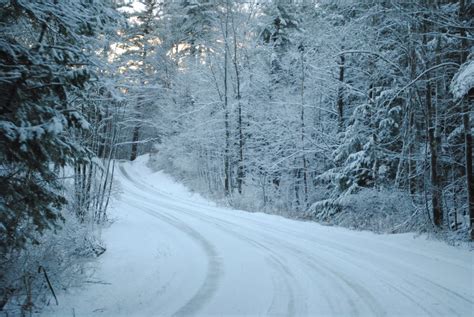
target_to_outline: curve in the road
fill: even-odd
[[[258,249],[263,250],[266,255],[267,260],[270,265],[275,271],[274,276],[275,286],[275,290],[282,289],[286,291],[282,294],[274,294],[271,304],[267,311],[272,313],[275,306],[282,301],[287,301],[285,316],[295,316],[295,295],[293,289],[297,282],[289,268],[284,262],[283,258],[259,242],[251,239],[234,231],[218,226],[224,233],[232,235]],[[192,315],[191,312],[197,312],[198,308],[194,303],[202,299],[204,293],[206,298],[210,298],[216,289],[203,286],[193,298],[185,305],[174,314],[178,316],[183,315]],[[182,231],[188,233],[190,226],[183,226],[183,223],[178,223],[177,219],[169,215],[165,216],[163,212],[159,213],[153,210],[148,207],[144,207],[145,201],[150,200],[150,197],[141,196],[139,192],[134,195],[141,197],[140,206],[144,212],[168,222],[169,222]],[[120,165],[120,171],[127,180],[142,191],[150,191],[147,187],[131,177],[124,168]],[[189,212],[172,204],[167,204],[160,201],[156,204],[172,210],[188,214]],[[214,255],[215,251],[210,254],[206,252],[211,259]],[[201,301],[201,306],[206,302]],[[210,267],[210,271],[216,268]],[[189,308],[193,308],[191,311]]]
[[[408,270],[411,276],[409,279],[402,279],[405,283],[419,289],[421,293],[428,294],[439,302],[446,302],[445,296],[473,305],[474,301],[423,276],[414,272]],[[381,258],[382,255],[372,252],[368,249],[361,248],[356,250],[348,248],[336,242],[320,238],[316,239],[310,239],[306,236],[302,236],[299,232],[294,231],[282,230],[278,228],[270,228],[262,226],[266,230],[274,231],[280,234],[282,233],[289,234],[316,244],[321,247],[328,249],[329,245],[332,252],[336,251],[340,254],[347,255],[353,258],[362,254],[367,256]],[[417,299],[418,295],[405,290],[394,283],[390,284],[386,282],[387,272],[378,272],[382,274],[383,281],[395,291],[407,299],[427,313],[430,311],[435,314],[444,314],[432,305],[428,307],[421,305]],[[199,207],[200,210],[215,211],[214,208],[190,200],[180,199],[180,203],[185,203],[194,207]],[[410,268],[400,260],[395,265],[389,262],[394,260],[391,257],[386,264],[398,273],[402,273],[401,268]],[[144,186],[147,191],[154,194],[171,200],[175,198],[151,186]],[[382,315],[384,310],[372,295],[370,299],[365,299]],[[399,250],[419,256],[425,256],[434,260],[437,259],[428,254],[419,254],[407,249],[403,249],[393,245],[388,245],[388,247],[394,247]],[[237,215],[231,215],[234,217],[251,221],[260,225],[266,225],[257,220]],[[359,293],[371,294],[367,290],[351,283],[350,287],[354,289],[358,289]],[[445,294],[441,297],[431,290],[434,287],[442,290]],[[454,307],[447,307],[449,314],[455,316],[459,315],[456,311]],[[449,263],[464,269],[469,269],[469,268],[457,262],[450,260]],[[392,277],[396,277],[396,274],[391,274]],[[294,250],[294,245],[289,248]],[[420,282],[416,284],[413,280]],[[343,280],[348,278],[340,277]],[[398,274],[399,277],[404,274]],[[211,218],[216,220],[216,217]]]
[[[409,301],[426,315],[460,315],[454,307],[446,307],[442,309],[434,305],[421,305],[422,294],[430,296],[442,304],[443,300],[432,288],[442,289],[446,296],[451,297],[450,303],[455,299],[463,304],[469,303],[473,304],[472,300],[421,275],[408,270],[409,276],[404,278],[403,270],[408,267],[403,263],[389,263],[391,259],[387,259],[387,270],[381,270],[367,261],[360,261],[360,255],[364,254],[371,258],[384,258],[365,249],[350,249],[338,243],[309,235],[303,236],[300,232],[265,226],[268,224],[245,217],[244,219],[258,225],[258,231],[253,228],[243,227],[238,222],[234,223],[219,216],[212,207],[183,199],[177,202],[175,197],[153,188],[137,179],[131,178],[122,165],[120,169],[126,179],[135,187],[155,197],[160,197],[154,202],[171,210],[202,221],[261,249],[269,256],[270,262],[279,275],[285,275],[284,286],[287,290],[285,295],[289,297],[287,315],[295,314],[295,305],[304,305],[304,303],[295,303],[295,286],[298,282],[284,260],[289,256],[297,259],[309,269],[308,273],[316,283],[323,281],[338,286],[345,301],[350,308],[351,315],[367,314],[367,310],[359,311],[361,300],[369,308],[371,315],[382,316],[386,314],[383,304],[374,296],[372,292],[352,277],[343,273],[335,267],[329,266],[321,256],[325,255],[342,262],[354,261],[348,264],[354,267],[365,265],[372,270],[373,278],[379,279],[381,283]],[[282,234],[292,236],[310,243],[322,254],[318,255],[293,243],[281,238]],[[332,313],[338,314],[337,306],[342,303],[335,303],[326,298]],[[208,297],[213,295],[207,291],[203,291]],[[194,212],[196,208],[207,212]],[[234,218],[243,218],[238,215],[233,215]],[[151,200],[148,195],[143,200]],[[251,239],[250,236],[259,236]],[[190,307],[196,307],[193,303]],[[240,232],[246,231],[245,235]],[[182,206],[187,204],[188,208]],[[281,255],[283,249],[285,253]]]
[[[343,311],[350,311],[351,315],[356,316],[361,314],[356,303],[363,300],[375,316],[383,316],[384,314],[382,307],[370,293],[367,289],[357,283],[349,281],[349,279],[341,274],[331,269],[321,261],[309,258],[304,252],[299,251],[296,246],[290,245],[281,240],[276,241],[277,245],[271,240],[275,238],[264,235],[260,236],[258,241],[231,229],[246,229],[233,223],[219,218],[205,216],[180,207],[170,202],[156,201],[156,204],[187,215],[199,220],[220,228],[223,233],[231,234],[246,242],[262,249],[270,256],[277,265],[279,273],[275,276],[284,276],[285,286],[287,293],[286,298],[288,302],[288,309],[285,315],[294,317],[295,313],[294,287],[299,284],[291,272],[290,268],[282,263],[288,257],[297,259],[308,268],[307,272],[317,285],[324,281],[339,290],[339,298],[337,302],[331,300],[323,290],[320,290],[320,295],[325,298],[332,313],[338,314],[337,307]],[[125,178],[136,187],[155,196],[157,195],[169,198],[143,184],[139,180],[131,178],[122,165],[121,171]],[[273,250],[281,250],[283,246],[288,253],[284,255],[279,255]],[[299,302],[299,307],[298,314],[304,314],[301,308],[305,306],[305,302]],[[148,201],[153,198],[146,196],[142,196],[143,201]],[[344,302],[348,309],[342,308]],[[134,195],[141,195],[137,191]],[[266,246],[261,242],[265,240]]]

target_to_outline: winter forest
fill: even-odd
[[[0,0],[0,312],[10,316],[39,312],[47,303],[53,304],[59,291],[81,284],[87,262],[108,252],[100,236],[104,227],[114,226],[111,208],[121,191],[115,179],[121,163],[146,155],[150,168],[163,171],[195,192],[221,206],[278,215],[303,221],[390,234],[411,232],[424,233],[453,245],[474,239],[473,115],[474,111],[474,5],[471,0],[174,0]]]

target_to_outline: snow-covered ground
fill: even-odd
[[[118,220],[102,234],[109,249],[98,261],[97,282],[83,288],[71,290],[59,296],[60,306],[47,308],[44,316],[262,316],[269,315],[292,316],[474,316],[474,253],[410,234],[396,235],[377,235],[367,232],[358,232],[306,222],[300,222],[261,213],[251,213],[221,208],[190,192],[161,172],[154,173],[145,166],[146,157],[141,157],[133,163],[121,163],[117,177],[123,192],[112,213]]]

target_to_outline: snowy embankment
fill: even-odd
[[[99,258],[95,282],[59,296],[60,307],[49,307],[44,316],[209,316],[277,315],[286,316],[425,316],[471,316],[474,310],[473,271],[474,256],[472,252],[408,234],[398,235],[381,235],[319,225],[315,223],[294,221],[276,216],[259,213],[251,213],[221,208],[188,191],[161,172],[154,173],[145,166],[146,157],[140,157],[136,162],[121,164],[118,177],[123,192],[112,213],[117,220],[103,235],[109,249]]]

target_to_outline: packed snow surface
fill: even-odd
[[[118,177],[122,190],[120,201],[116,203],[112,215],[118,220],[102,234],[109,249],[99,260],[95,283],[59,295],[60,306],[51,306],[44,312],[44,316],[269,316],[473,316],[474,307],[473,252],[453,247],[410,234],[394,235],[379,235],[319,225],[315,223],[294,221],[277,216],[221,208],[192,193],[162,172],[153,172],[146,167],[146,157],[141,157],[132,163],[120,163]]]

